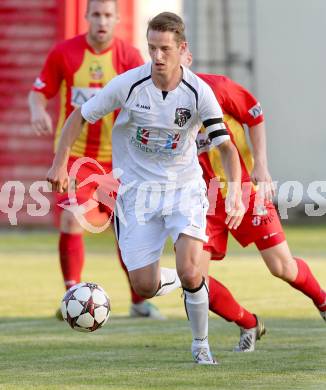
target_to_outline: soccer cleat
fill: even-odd
[[[240,339],[239,344],[232,350],[235,352],[253,352],[255,349],[256,340],[260,340],[261,337],[266,333],[266,329],[265,328],[264,323],[255,316],[257,320],[257,323],[256,327],[248,329],[240,328]]]
[[[56,319],[60,321],[63,321],[64,320],[62,315],[61,308],[57,309],[57,310],[55,314]]]
[[[192,355],[196,363],[202,365],[217,365],[218,363],[213,357],[210,351],[209,345],[197,345],[193,341],[192,348]]]
[[[326,323],[326,311],[319,311],[321,316]]]
[[[130,307],[130,312],[129,310],[130,317],[135,318],[140,317],[153,319],[158,320],[164,320],[167,318],[163,315],[162,315],[157,307],[151,303],[147,301],[143,301],[143,302],[136,304],[132,303]]]
[[[325,302],[317,307],[321,316],[326,323],[326,299]]]

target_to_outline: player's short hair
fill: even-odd
[[[178,45],[186,41],[185,32],[185,25],[181,17],[174,13],[168,12],[162,12],[153,18],[148,22],[147,35],[148,35],[149,30],[165,32],[173,32],[175,36],[175,39]]]
[[[104,2],[111,1],[115,3],[116,3],[117,6],[118,2],[117,0],[87,0],[87,4],[86,13],[89,11],[90,3],[95,1],[99,1]]]

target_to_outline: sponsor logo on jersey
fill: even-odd
[[[131,136],[130,142],[133,146],[146,153],[159,153],[165,156],[170,155],[174,155],[179,153],[179,148],[182,138],[180,133],[168,134],[166,136],[160,137],[157,135],[161,132],[158,130],[150,130],[138,127],[135,135]]]
[[[79,107],[88,100],[101,90],[101,88],[97,87],[89,88],[91,87],[84,87],[86,88],[80,87],[72,87],[71,92],[71,105],[74,107]]]
[[[180,134],[178,133],[173,135],[168,135],[168,138],[165,147],[165,149],[176,149],[180,140]]]
[[[136,106],[137,108],[146,109],[144,110],[149,110],[152,108],[148,105],[146,105],[137,103]]]
[[[251,116],[256,119],[257,118],[261,115],[262,115],[262,109],[259,102],[249,110],[248,111]]]
[[[174,123],[178,125],[179,127],[183,127],[186,124],[187,120],[191,118],[191,113],[189,109],[183,108],[177,108],[175,114],[175,119]]]
[[[148,153],[153,153],[154,151],[153,149],[149,147],[145,144],[144,144],[133,136],[132,135],[130,142],[131,144],[143,152]]]
[[[143,144],[146,145],[148,144],[149,136],[150,132],[149,130],[138,127],[137,129],[136,138],[139,141]]]
[[[38,76],[34,82],[33,86],[36,88],[41,89],[45,87],[46,85]]]
[[[91,79],[97,81],[97,82],[103,79],[104,75],[102,68],[99,62],[95,61],[93,61],[90,66],[89,70]]]
[[[211,140],[208,138],[206,133],[204,132],[199,132],[196,139],[196,143],[198,154],[209,151],[209,149],[213,146]]]

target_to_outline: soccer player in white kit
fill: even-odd
[[[243,215],[241,199],[240,168],[238,154],[231,142],[222,119],[222,112],[210,87],[189,70],[181,66],[181,57],[187,46],[182,18],[172,13],[164,12],[153,18],[149,23],[147,33],[148,47],[152,62],[134,69],[116,77],[95,96],[71,114],[65,123],[57,152],[47,178],[54,190],[63,191],[68,185],[67,161],[71,146],[81,131],[83,121],[94,123],[108,113],[121,108],[112,133],[113,157],[113,168],[118,168],[122,174],[119,178],[122,190],[117,198],[116,232],[123,259],[129,272],[130,281],[135,291],[146,298],[165,294],[178,286],[178,280],[172,270],[160,268],[159,261],[167,236],[171,235],[175,245],[177,271],[184,291],[185,307],[192,331],[192,355],[198,364],[215,364],[208,343],[208,292],[200,262],[203,242],[207,239],[205,232],[207,207],[206,188],[202,178],[202,171],[198,162],[195,139],[202,122],[206,128],[212,143],[219,147],[228,177],[231,183],[227,203],[228,216],[226,222],[231,227],[236,228],[240,223]]]

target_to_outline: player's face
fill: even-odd
[[[179,44],[176,41],[174,33],[169,31],[163,32],[159,31],[149,30],[147,36],[149,52],[150,56],[152,60],[152,73],[158,75],[163,75],[168,77],[176,71],[180,67],[181,61],[181,57],[184,51],[186,46],[186,41]]]
[[[114,29],[116,25],[119,21],[119,17],[116,2],[112,1],[95,1],[90,2],[88,11],[86,17],[89,23],[89,27],[88,36],[92,43],[100,45],[110,44],[114,34]]]

